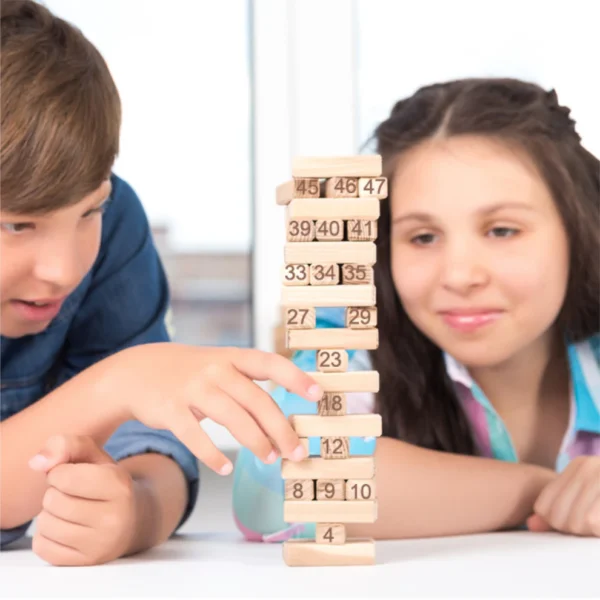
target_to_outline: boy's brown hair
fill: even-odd
[[[1,210],[18,214],[43,214],[74,204],[96,189],[109,177],[119,146],[121,107],[119,95],[106,63],[98,51],[84,36],[80,30],[52,14],[47,8],[32,0],[1,0],[0,31],[1,65],[0,96],[1,124],[0,176]]]

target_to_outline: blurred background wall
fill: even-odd
[[[283,209],[274,205],[275,186],[290,178],[291,158],[296,155],[349,154],[370,151],[369,136],[397,100],[425,84],[464,76],[512,76],[531,80],[558,91],[561,102],[571,107],[585,145],[600,155],[599,67],[600,45],[595,16],[599,4],[586,0],[557,1],[547,0],[170,0],[41,0],[54,11],[82,29],[103,54],[119,87],[123,104],[122,149],[114,170],[134,187],[146,208],[171,284],[177,341],[193,344],[254,346],[274,350],[273,332],[279,320],[280,271],[284,238]],[[237,444],[220,426],[210,430],[220,446],[234,449]]]

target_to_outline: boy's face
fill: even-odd
[[[527,156],[491,140],[471,135],[441,140],[433,140],[413,149],[400,158],[392,184],[392,272],[398,294],[409,317],[437,345],[468,367],[495,366],[519,355],[536,341],[546,339],[561,308],[566,293],[569,268],[568,239],[553,198]]]
[[[41,216],[14,215],[0,210],[0,334],[9,337],[19,337],[43,331],[57,315],[64,301],[75,289],[93,265],[99,251],[101,236],[102,213],[111,190],[110,180],[105,180],[99,188],[75,204]]]

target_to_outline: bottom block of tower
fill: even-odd
[[[289,566],[348,566],[371,565],[375,564],[375,542],[371,539],[351,539],[342,545],[333,545],[319,544],[312,540],[287,540],[283,545],[283,554],[284,562]]]

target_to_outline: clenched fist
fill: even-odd
[[[90,438],[75,436],[56,436],[49,439],[44,449],[29,462],[32,469],[46,472],[48,488],[43,498],[43,508],[37,517],[37,524],[33,541],[33,550],[40,558],[54,565],[69,566],[93,565],[108,562],[125,554],[130,546],[134,533],[136,521],[136,484],[126,469],[118,464]]]

